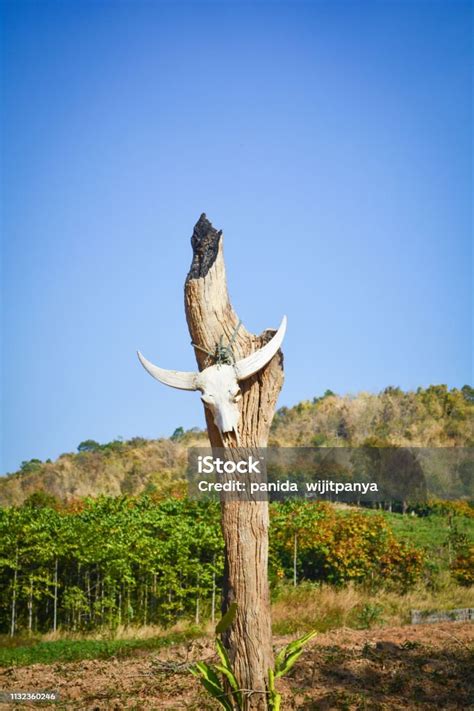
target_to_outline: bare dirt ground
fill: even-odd
[[[282,711],[300,709],[305,711],[356,710],[384,711],[390,709],[474,709],[474,629],[471,623],[441,623],[440,624],[384,628],[360,631],[341,629],[317,636],[309,646],[286,680],[280,682],[280,690],[283,694]],[[5,669],[0,671],[0,689],[28,691],[58,690],[62,700],[53,708],[95,711],[119,711],[123,709],[204,711],[217,708],[186,669],[189,663],[196,660],[213,658],[211,641],[202,640],[156,652],[138,652],[132,657]],[[21,704],[12,705],[0,704],[0,708],[38,708],[41,704]],[[291,639],[279,637],[275,641],[277,650]]]

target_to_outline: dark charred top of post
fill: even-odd
[[[216,230],[203,212],[200,217],[194,228],[191,243],[193,251],[193,257],[191,266],[186,281],[199,278],[205,277],[215,261],[218,253],[219,242],[223,232]]]

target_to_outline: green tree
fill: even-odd
[[[89,439],[80,443],[77,448],[78,452],[96,452],[101,450],[101,445],[93,439]]]

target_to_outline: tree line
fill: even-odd
[[[122,625],[170,624],[184,618],[198,623],[218,617],[223,569],[223,543],[219,522],[219,503],[172,498],[157,500],[148,495],[86,499],[60,505],[45,493],[37,493],[24,506],[0,508],[0,632],[14,635],[21,631],[40,632],[61,629],[74,631],[113,628]],[[342,585],[351,581],[373,587],[390,585],[405,591],[422,576],[425,564],[424,552],[396,538],[383,514],[352,508],[338,510],[326,502],[287,501],[271,504],[270,551],[270,578],[273,585],[285,580],[296,585],[303,579]]]

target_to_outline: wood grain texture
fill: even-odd
[[[234,600],[238,605],[236,618],[224,637],[241,688],[253,693],[245,694],[245,709],[267,709],[266,689],[268,669],[273,666],[270,601],[268,581],[268,532],[269,522],[268,503],[260,501],[240,502],[222,500],[221,505],[221,522],[225,545],[225,584],[223,594],[223,613]],[[239,321],[229,299],[224,261],[222,232],[216,230],[203,213],[195,226],[192,238],[193,260],[185,285],[185,304],[186,316],[192,341],[212,353],[222,335],[225,344],[230,340]],[[240,446],[244,448],[266,447],[277,398],[283,384],[283,357],[280,350],[264,369],[241,384],[242,395],[239,429]],[[237,360],[261,348],[276,332],[269,329],[259,335],[252,334],[241,324],[232,349]],[[212,448],[237,448],[237,440],[234,433],[221,434],[215,425],[209,411],[205,408],[207,427]],[[195,348],[196,359],[200,370],[212,364],[212,359],[200,350]]]

